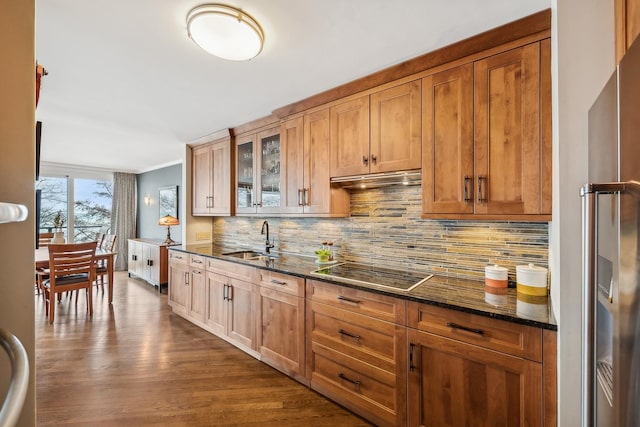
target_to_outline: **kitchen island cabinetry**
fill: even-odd
[[[256,272],[256,268],[213,259],[206,259],[206,288],[203,296],[206,300],[205,329],[215,334],[255,357],[259,358],[256,348],[256,315],[257,305]]]
[[[408,420],[410,426],[474,425],[483,426],[543,426],[543,381],[542,330],[536,328],[418,303],[410,302],[408,310],[408,341],[409,345],[408,390]]]
[[[421,80],[417,80],[385,89],[332,106],[330,110],[331,120],[331,177],[336,177],[417,169],[421,167]]]
[[[305,375],[305,282],[303,278],[296,277],[266,270],[258,270],[259,278],[259,303],[257,309],[257,347],[262,361],[270,365],[301,382],[308,384]]]
[[[548,92],[550,67],[549,40],[542,40],[423,78],[423,218],[473,219],[549,220],[551,213],[550,168],[551,156],[547,123],[551,120]]]
[[[232,214],[232,200],[231,141],[228,137],[208,144],[192,147],[192,215],[197,216],[228,216]]]
[[[307,373],[312,388],[327,396],[378,425],[395,426],[406,425],[406,329],[403,324],[405,311],[405,302],[391,297],[352,289],[313,280],[307,280]]]
[[[128,253],[129,257],[128,268],[129,277],[136,276],[158,287],[159,292],[162,286],[168,283],[168,245],[161,240],[147,239],[128,239]]]

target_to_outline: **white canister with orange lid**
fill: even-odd
[[[485,285],[494,288],[506,288],[508,285],[508,269],[495,264],[495,265],[485,267]]]
[[[527,265],[520,265],[516,266],[517,292],[523,294],[533,296],[547,296],[547,283],[548,269],[544,267],[536,266],[532,263]]]

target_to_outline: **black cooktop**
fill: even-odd
[[[416,272],[396,270],[363,264],[353,263],[340,263],[338,264],[324,266],[309,273],[317,277],[322,277],[353,284],[361,284],[372,285],[404,291],[409,291],[421,284],[433,276]]]

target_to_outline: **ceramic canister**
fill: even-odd
[[[516,266],[517,292],[523,294],[533,296],[547,296],[547,268],[536,266],[532,264],[527,265],[520,265]]]
[[[508,284],[508,269],[500,266],[496,264],[497,265],[487,266],[485,268],[485,285],[491,287],[506,288]]]

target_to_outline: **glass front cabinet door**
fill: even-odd
[[[281,204],[281,194],[280,190],[281,178],[280,170],[281,162],[280,128],[278,127],[255,134],[240,136],[236,139],[237,184],[236,189],[236,214],[273,213],[279,213]]]

